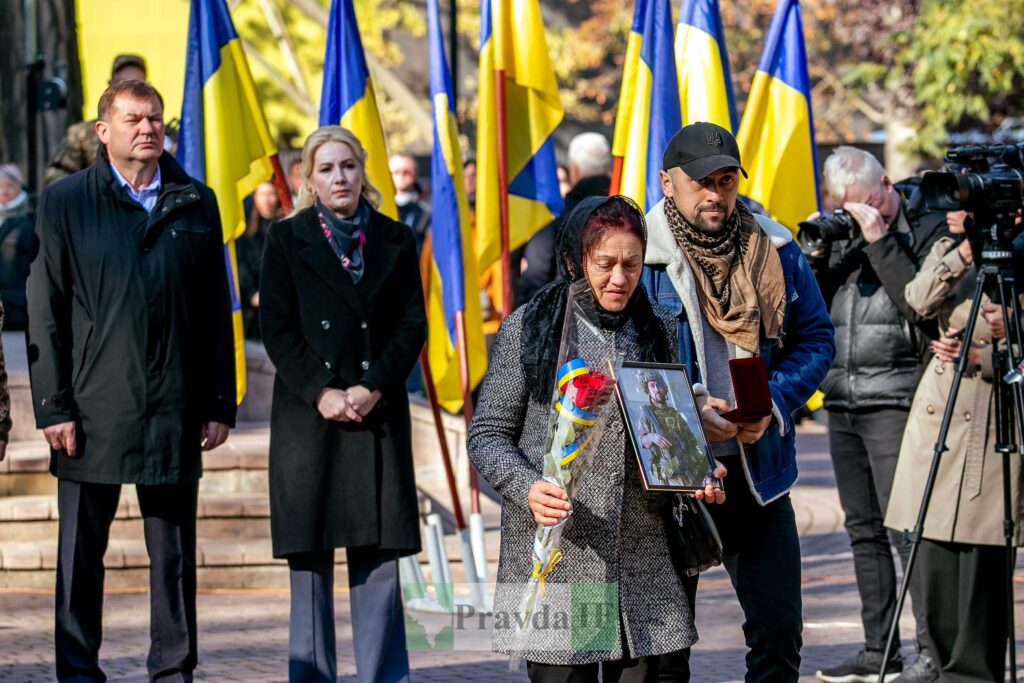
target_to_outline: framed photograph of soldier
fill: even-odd
[[[709,480],[720,486],[713,476],[715,465],[699,416],[689,377],[684,365],[626,362],[618,373],[616,393],[622,409],[628,435],[635,451],[645,489],[655,491],[689,492],[704,488]]]

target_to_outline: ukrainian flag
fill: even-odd
[[[718,0],[684,0],[675,41],[675,54],[682,111],[682,126],[702,121],[714,123],[735,133],[738,120],[736,113],[727,51]]]
[[[246,388],[245,353],[234,250],[234,241],[245,229],[242,199],[252,193],[258,185],[271,177],[273,170],[270,157],[276,154],[276,147],[269,133],[244,52],[232,22],[226,0],[192,0],[189,21],[184,92],[177,158],[188,174],[208,185],[217,196],[225,244],[225,254],[231,286],[236,362],[237,401],[242,401]]]
[[[479,98],[477,158],[476,251],[479,267],[485,269],[501,257],[498,145],[503,142],[498,137],[497,71],[503,71],[506,108],[504,113],[507,156],[509,245],[514,249],[526,242],[530,236],[560,213],[563,205],[558,185],[556,160],[551,135],[563,118],[563,111],[537,0],[481,0],[481,41],[479,68]]]
[[[753,81],[737,137],[743,163],[750,179],[740,179],[739,192],[764,206],[773,218],[795,231],[799,222],[818,209],[820,201],[816,170],[817,162],[809,80],[799,0],[779,0],[769,31],[763,54]]]
[[[379,211],[394,219],[398,219],[398,211],[394,199],[394,187],[390,172],[386,142],[373,84],[367,65],[352,0],[332,0],[327,31],[319,121],[319,125],[340,125],[355,134],[367,152],[366,174],[371,183],[381,192],[382,201]]]
[[[673,25],[669,0],[637,0],[627,46],[612,148],[613,155],[623,159],[618,193],[631,197],[647,211],[662,199],[659,175],[663,154],[669,140],[681,127],[681,114],[676,69],[672,51]]]
[[[433,145],[431,170],[432,204],[431,242],[432,256],[428,289],[428,359],[439,402],[448,412],[458,412],[463,405],[461,364],[464,344],[468,351],[468,387],[473,388],[480,382],[486,369],[487,361],[478,293],[476,259],[471,245],[469,211],[462,175],[462,164],[449,69],[445,55],[437,0],[427,0],[430,65],[430,90],[433,112]],[[458,330],[460,321],[463,333],[461,337]]]

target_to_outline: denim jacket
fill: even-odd
[[[765,360],[777,428],[770,427],[757,443],[741,447],[744,476],[758,502],[764,505],[784,495],[796,482],[795,436],[791,415],[810,398],[827,373],[835,354],[834,327],[811,269],[788,229],[766,217],[756,216],[760,226],[778,251],[784,274],[787,304],[779,341],[761,339],[760,354]],[[707,393],[702,384],[702,369],[705,365],[698,296],[693,275],[668,225],[661,201],[647,214],[648,242],[642,281],[654,302],[671,310],[677,317],[680,362],[688,366],[696,394]]]

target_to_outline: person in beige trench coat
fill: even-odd
[[[994,451],[995,429],[991,344],[1003,336],[1000,308],[985,298],[972,337],[967,370],[963,376],[946,441],[947,451],[942,455],[922,535],[918,565],[913,578],[921,587],[934,665],[913,681],[1003,681],[1006,640],[1005,557],[1002,456]],[[901,447],[892,490],[902,493],[891,498],[884,524],[897,531],[914,529],[935,445],[954,377],[960,342],[950,336],[966,326],[978,276],[967,242],[943,237],[934,245],[917,276],[905,288],[906,301],[923,316],[937,318],[947,336],[932,343],[932,356],[916,392]],[[1012,503],[1017,546],[1024,537],[1020,525],[1020,457],[1011,460]],[[951,232],[962,232],[962,216],[950,215]]]

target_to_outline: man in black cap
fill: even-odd
[[[49,186],[58,180],[88,167],[95,163],[97,152],[100,142],[95,131],[96,119],[75,123],[67,128],[66,135],[59,148],[59,152],[49,164],[45,174],[45,185]],[[145,60],[141,56],[134,54],[120,54],[113,60],[109,85],[126,80],[146,80],[147,72]]]
[[[714,456],[739,477],[730,477],[725,505],[713,506],[712,514],[724,544],[724,560],[746,618],[743,627],[748,647],[746,680],[779,683],[799,680],[802,620],[799,542],[789,490],[797,479],[793,412],[807,401],[827,372],[835,352],[833,326],[810,268],[788,229],[766,217],[753,215],[737,198],[741,166],[738,146],[731,132],[711,123],[695,123],[680,130],[670,141],[664,154],[660,185],[665,196],[647,215],[649,237],[643,281],[652,299],[677,314],[680,359],[690,370],[702,422]],[[766,367],[772,413],[756,421],[735,423],[721,417],[737,403],[728,361],[748,357],[761,357]],[[689,680],[688,650],[663,656],[662,679]]]

